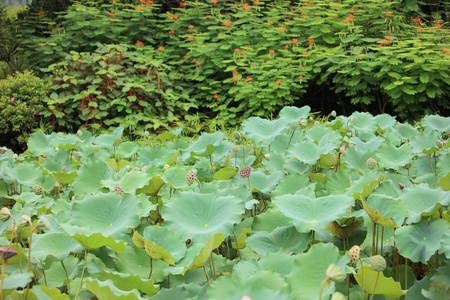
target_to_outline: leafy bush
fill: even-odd
[[[16,73],[7,77],[6,79],[0,81],[0,112],[3,118],[0,124],[0,135],[2,136],[0,144],[11,148],[20,149],[26,142],[33,130],[39,126],[40,114],[44,110],[43,98],[48,95],[50,85],[34,75],[29,71],[22,73]]]

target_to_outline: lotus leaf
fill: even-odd
[[[346,166],[350,169],[354,169],[359,170],[363,172],[367,172],[368,170],[366,166],[366,161],[370,158],[376,157],[375,156],[375,151],[371,150],[367,150],[363,152],[358,151],[358,147],[354,146],[354,147],[347,148],[341,158]]]
[[[9,275],[9,276],[4,278],[4,281],[2,287],[3,290],[10,290],[20,288],[25,288],[30,281],[31,283],[31,281],[33,277],[33,273],[31,272],[23,272],[25,273],[13,274]]]
[[[235,176],[236,175],[238,171],[235,167],[231,166],[227,166],[219,170],[214,174],[213,178],[219,180],[228,180]]]
[[[104,269],[100,273],[105,280],[110,280],[113,282],[114,286],[121,290],[126,291],[132,291],[133,289],[137,289],[142,292],[146,294],[147,296],[151,296],[157,293],[160,287],[156,287],[153,280],[143,279],[140,276],[112,271],[108,271]]]
[[[241,126],[241,130],[244,135],[247,139],[251,139],[257,144],[262,143],[271,144],[278,135],[289,128],[287,124],[289,123],[286,119],[282,118],[275,120],[271,120],[263,119],[259,117],[252,117],[247,119],[243,122]]]
[[[185,149],[192,155],[201,156],[210,156],[218,146],[222,143],[226,136],[218,130],[216,133],[210,134],[204,133],[199,137],[197,141],[190,144],[189,148]]]
[[[432,132],[423,133],[416,135],[410,139],[410,144],[413,146],[415,155],[416,154],[421,153],[430,154],[434,152],[438,149],[436,143],[437,140],[440,140],[440,135],[436,132],[432,131]]]
[[[114,131],[111,135],[109,134],[102,134],[95,138],[94,142],[96,145],[108,147],[109,146],[113,146],[114,141],[121,135],[123,134],[124,127],[119,127],[118,128],[114,130]]]
[[[291,175],[286,175],[278,184],[274,189],[271,194],[273,198],[274,197],[279,196],[287,194],[294,194],[303,187],[307,187],[310,183],[309,178],[302,174],[289,174]]]
[[[446,233],[449,229],[449,224],[445,220],[435,219],[430,221],[423,220],[416,224],[400,227],[402,228],[397,229],[395,237],[398,250],[400,254],[414,262],[420,261],[426,263],[431,256],[438,250],[441,248],[441,239],[444,233]]]
[[[70,172],[72,173],[66,172],[56,172],[54,173],[50,173],[49,175],[58,182],[58,184],[62,186],[66,185],[71,184],[75,181],[75,178],[77,174],[76,172]]]
[[[118,182],[120,186],[125,193],[130,193],[134,194],[138,188],[139,190],[149,183],[151,176],[150,174],[140,171],[132,171],[127,173],[123,176],[121,178],[117,183],[114,179],[106,180],[102,180],[102,184],[107,187],[108,187],[112,192]]]
[[[278,210],[273,209],[269,209],[263,214],[257,215],[254,220],[252,227],[254,231],[262,231],[271,232],[279,227],[288,226],[292,223]]]
[[[396,147],[391,143],[385,140],[384,144],[379,147],[376,155],[378,158],[379,164],[385,168],[397,169],[402,166],[408,163],[413,155],[413,147],[409,144],[404,144],[400,147]]]
[[[404,140],[408,140],[412,138],[414,136],[420,132],[411,125],[407,123],[396,123],[394,127],[394,129]]]
[[[139,149],[139,145],[134,145],[136,144],[130,141],[126,141],[128,142],[121,143],[117,148],[116,151],[116,155],[117,155],[124,158],[129,158],[135,154],[138,150]]]
[[[116,172],[120,172],[118,171],[125,167],[130,165],[130,162],[126,160],[115,161],[117,160],[113,158],[112,158],[108,160],[108,166],[109,166]]]
[[[444,117],[436,115],[429,115],[424,117],[421,121],[421,125],[428,131],[434,131],[443,132],[450,131],[450,117]]]
[[[75,257],[71,256],[62,261],[64,265],[65,271],[60,260],[59,262],[54,256],[49,256],[45,261],[45,268],[46,278],[41,278],[39,283],[45,286],[46,281],[49,288],[60,287],[66,284],[63,283],[68,279],[66,275],[65,270],[67,270],[68,274],[71,279],[78,275],[80,264],[79,260]]]
[[[369,266],[364,265],[364,279],[362,274],[362,268],[360,268],[355,276],[355,278],[361,287],[364,280],[364,292],[372,294],[382,294],[389,300],[399,299],[404,293],[403,292],[399,282],[395,282],[393,278],[388,278],[384,277],[382,271],[380,275]],[[375,285],[376,279],[378,275],[378,282],[376,286]]]
[[[308,106],[299,107],[291,106],[284,106],[279,113],[279,116],[288,120],[289,123],[296,121],[298,122],[302,119],[304,119],[308,118],[311,108]]]
[[[430,285],[430,286],[429,290],[426,290],[422,289],[422,295],[424,295],[427,299],[440,300],[444,300],[449,299],[450,295],[450,291],[449,287],[446,283],[442,282],[435,282]]]
[[[59,260],[63,260],[67,258],[71,252],[76,253],[80,252],[83,249],[74,239],[67,237],[65,233],[59,232],[49,232],[45,234],[41,234],[33,235],[33,246],[32,257],[39,260],[44,260],[49,255],[53,256]]]
[[[41,169],[38,165],[28,162],[23,162],[18,165],[17,163],[13,169],[6,169],[6,173],[12,178],[16,178],[17,182],[24,185],[29,186],[34,186],[34,184],[38,182],[42,182],[43,177]]]
[[[130,291],[125,291],[121,290],[115,286],[112,280],[100,281],[96,279],[89,278],[85,280],[86,289],[90,291],[99,299],[122,299],[127,300],[144,299],[140,295],[138,291],[134,289]]]
[[[279,210],[287,217],[291,220],[299,232],[307,233],[311,230],[322,230],[327,227],[330,221],[333,221],[343,216],[349,208],[354,202],[353,198],[343,195],[333,195],[316,198],[312,198],[299,195],[286,195],[276,197],[273,201],[275,208]]]
[[[92,162],[88,162],[81,167],[76,176],[73,185],[74,192],[77,194],[82,193],[94,193],[98,191],[101,186],[100,181],[107,178],[111,176],[111,172],[107,165],[100,161],[94,161]]]
[[[136,189],[136,194],[141,194],[141,193],[145,194],[149,196],[156,196],[159,192],[162,186],[164,186],[165,182],[161,177],[160,175],[155,175],[150,179],[149,183],[141,188]]]
[[[41,286],[34,285],[31,291],[36,294],[37,299],[46,300],[67,300],[71,299],[65,294],[62,294],[58,288],[54,287],[50,289],[44,285],[39,285]]]
[[[125,250],[126,246],[125,242],[122,240],[116,240],[111,236],[105,236],[100,233],[85,233],[79,234],[81,233],[69,233],[69,236],[74,238],[78,243],[88,250],[93,250],[105,246],[112,248],[115,252],[120,252]],[[66,231],[73,232],[75,228],[71,227],[67,227],[69,228],[65,228]]]
[[[169,150],[160,146],[155,146],[153,147],[142,147],[138,150],[137,155],[138,153],[138,161],[142,162],[145,165],[149,165],[153,164],[158,165],[163,165],[173,157],[177,152],[176,150]]]
[[[259,169],[252,172],[250,176],[252,190],[253,192],[270,193],[283,178],[284,176],[284,172],[280,171],[276,171],[270,175],[266,175],[261,169]]]
[[[393,227],[397,228],[402,225],[404,221],[408,214],[407,207],[404,202],[390,196],[381,194],[373,194],[368,198],[367,204],[364,208],[374,222],[385,227]],[[371,213],[375,213],[375,215],[371,215],[368,211],[372,208]],[[367,206],[371,207],[367,210],[365,209]],[[374,212],[375,209],[378,213]]]
[[[186,181],[186,175],[191,168],[191,167],[187,166],[175,165],[166,170],[161,178],[170,188],[174,189],[178,189],[182,191],[187,188],[188,188],[188,185]]]
[[[290,157],[298,159],[301,162],[311,165],[316,164],[322,154],[326,154],[330,152],[335,149],[335,146],[330,144],[326,144],[322,146],[318,146],[314,141],[301,141],[297,143],[292,145],[287,152]]]
[[[340,171],[335,173],[328,179],[327,184],[326,186],[328,191],[332,194],[343,194],[345,190],[346,189],[351,186],[351,181],[349,177],[345,171]]]
[[[380,114],[375,116],[374,115],[374,119],[378,121],[378,126],[382,129],[389,129],[393,127],[397,122],[396,122],[395,118],[390,115],[386,114]]]
[[[358,146],[356,147],[358,148],[360,152],[364,152],[368,150],[377,150],[385,141],[385,139],[378,137],[371,138],[364,141],[360,139],[360,136],[356,137],[353,137],[349,140]]]
[[[188,191],[180,194],[178,199],[164,206],[161,212],[164,219],[164,225],[186,239],[190,238],[194,242],[203,242],[210,238],[213,234],[220,232],[227,236],[232,233],[233,224],[239,223],[244,209],[243,200],[234,196],[222,197],[211,194],[200,194]]]
[[[357,118],[357,122],[351,124],[360,132],[373,132],[377,129],[378,125],[378,123],[377,119],[373,117],[374,116],[369,113],[365,113],[355,112],[348,118],[351,119],[355,116]]]
[[[446,153],[448,154],[440,155],[439,154],[439,159],[436,168],[437,171],[439,176],[443,177],[450,172],[450,154]]]
[[[52,148],[49,143],[50,137],[46,135],[42,132],[41,131],[37,131],[31,135],[27,143],[28,149],[28,150],[36,156],[43,155],[47,153],[48,152],[53,150],[53,146]]]

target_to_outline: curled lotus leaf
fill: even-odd
[[[109,279],[104,281],[100,281],[97,279],[87,278],[85,282],[86,289],[93,293],[99,299],[115,299],[134,300],[138,300],[143,299],[137,290],[125,291],[118,288],[114,285],[113,281]]]
[[[244,135],[247,139],[251,139],[257,144],[263,142],[267,144],[271,144],[275,138],[279,135],[284,131],[288,132],[287,131],[290,122],[283,118],[272,120],[263,119],[259,117],[251,117],[242,122],[241,130]]]

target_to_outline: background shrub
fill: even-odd
[[[41,113],[44,109],[43,100],[48,94],[50,88],[50,84],[46,83],[41,79],[33,75],[32,71],[27,71],[23,73],[16,73],[7,77],[6,79],[0,81],[0,113],[2,117],[2,122],[0,122],[0,144],[15,150],[25,149],[27,139],[30,135],[39,125],[41,118]]]

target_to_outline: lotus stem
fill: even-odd
[[[238,241],[235,231],[234,226],[233,224],[233,233],[235,238],[237,251],[240,259],[241,261],[242,259],[239,248]]]
[[[0,289],[0,299],[3,299],[3,294],[2,294],[4,278],[5,269],[7,264],[7,260],[5,259],[3,259],[2,270],[1,276],[2,276],[1,280]]]
[[[408,258],[405,257],[405,290],[407,290],[408,289],[407,276]]]
[[[384,232],[384,226],[382,226],[381,241],[381,254],[379,255],[383,256],[383,246]]]
[[[328,282],[329,284],[330,278],[331,280],[330,276],[327,276],[322,282],[320,288],[319,300],[323,300],[322,299],[323,288],[325,284],[326,283]]]
[[[286,154],[291,142],[297,127],[298,127],[298,123],[297,122],[297,126],[294,128],[289,140],[285,151],[283,157],[284,158]]]
[[[47,286],[47,281],[45,271],[44,266],[42,262],[42,260],[40,260],[40,262],[42,269],[44,278],[45,286]]]
[[[31,253],[32,239],[32,235],[34,230],[38,228],[37,227],[33,228],[30,222],[30,238],[28,248],[29,246],[28,257],[28,264],[27,271],[30,272],[31,270]]]
[[[45,192],[41,193],[43,194],[44,202],[44,214],[47,214],[46,203]]]
[[[148,279],[150,279],[152,274],[152,259],[150,256],[150,270],[149,274]]]
[[[210,155],[209,157],[210,159],[210,161],[211,169],[214,177],[214,167],[212,161],[212,155]]]
[[[200,192],[202,195],[202,189],[200,181],[196,178],[195,179],[197,182],[199,186]]]
[[[211,276],[215,277],[214,276],[212,265],[212,252],[210,255],[209,262],[210,272]]]
[[[85,254],[83,267],[81,277],[80,282],[75,298],[75,300],[77,299],[82,286],[83,279],[86,266],[87,260],[87,253],[88,253],[86,249],[85,250]]]
[[[204,272],[207,279],[208,285],[209,287],[210,285],[210,281],[207,273],[206,268],[207,267],[203,266]]]
[[[360,258],[361,265],[362,271],[362,285],[361,289],[362,287],[361,296],[361,300],[364,300],[364,285],[365,281],[364,274],[364,267],[362,259]]]
[[[251,199],[253,198],[252,193],[251,183],[250,180],[250,176],[248,176],[249,187]]]
[[[69,296],[71,294],[70,283],[70,279],[66,268],[63,262],[63,260],[61,260],[61,263],[66,275],[68,282],[68,292]]]
[[[12,214],[10,214],[9,217],[11,217],[13,220],[13,227],[10,240],[10,246],[9,244],[10,248],[12,244],[12,241],[15,235],[16,221]],[[17,241],[17,237],[16,235],[16,239]],[[18,241],[17,242],[18,244]]]
[[[377,272],[377,275],[375,283],[373,292],[371,297],[370,300],[373,300],[375,293],[379,277],[380,273],[381,272]]]
[[[214,273],[214,278],[218,277],[216,276],[216,272],[214,263],[213,254],[212,256],[213,252],[212,251],[210,258],[211,260]]]

